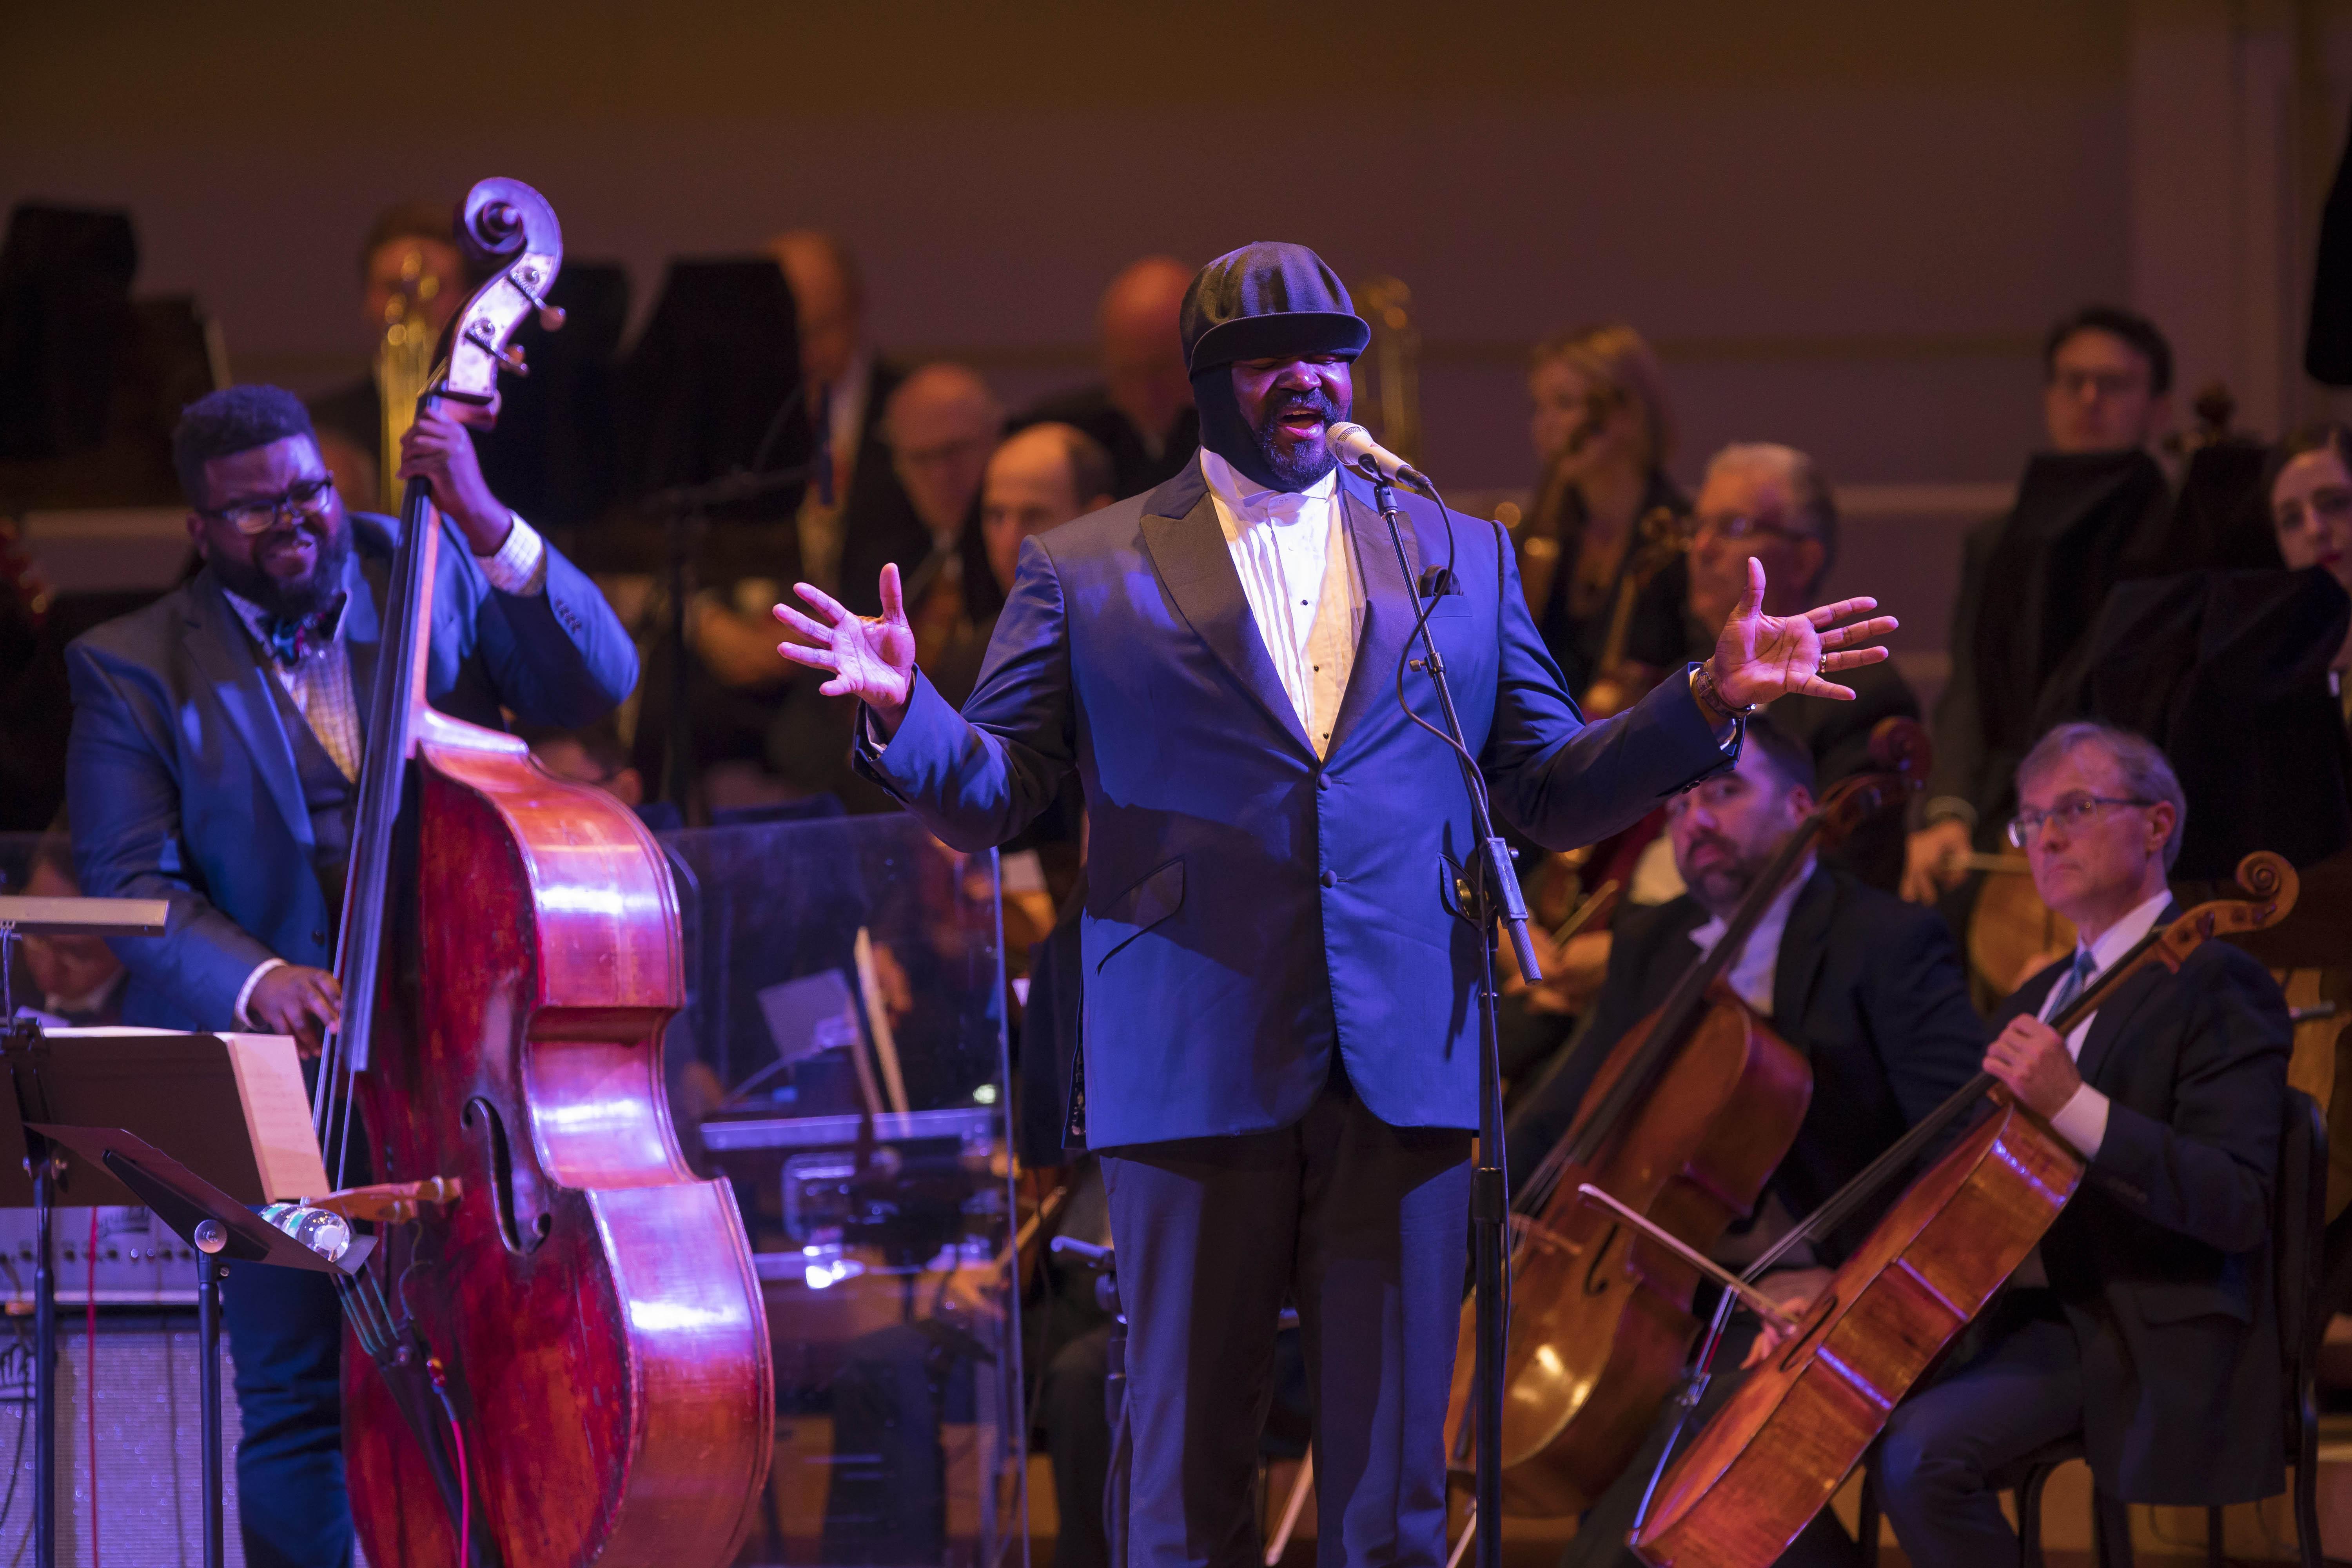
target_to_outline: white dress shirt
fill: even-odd
[[[2050,1125],[2087,1160],[2095,1157],[2103,1141],[2111,1103],[2105,1096],[2084,1082],[2050,1121]],[[2136,908],[2087,948],[2095,967],[2090,984],[2151,930],[2172,898],[2168,889]],[[2039,1244],[2022,1260],[2011,1277],[2011,1285],[2021,1288],[2045,1288],[2049,1283]],[[2069,1054],[2077,1060],[2096,1016],[2095,1010],[2084,1016],[2064,1038]],[[2066,985],[2063,973],[2036,1016],[2047,1023]],[[2086,951],[2078,942],[2077,960]]]
[[[1768,906],[1739,954],[1725,971],[1725,979],[1734,992],[1762,1017],[1770,1018],[1774,1011],[1774,984],[1780,945],[1793,904],[1815,871],[1815,858],[1808,855],[1796,874]],[[1727,931],[1727,921],[1719,915],[1690,932],[1690,940],[1705,953],[1710,953]]]
[[[1199,458],[1235,570],[1275,671],[1318,757],[1328,755],[1333,726],[1349,679],[1364,616],[1364,599],[1339,502],[1336,469],[1299,493],[1273,490],[1258,485],[1205,447]]]
[[[267,629],[270,613],[236,594],[223,589],[232,607],[253,637],[259,660],[275,676],[332,761],[348,780],[357,781],[362,759],[362,730],[344,628],[347,614],[339,609],[330,637],[290,665],[280,663],[271,648]],[[545,591],[546,552],[543,539],[518,514],[510,513],[511,526],[499,550],[491,555],[473,557],[494,590],[520,596],[534,596]],[[245,1009],[260,977],[286,962],[273,956],[256,966],[241,986],[233,1010],[240,1025],[253,1025]]]
[[[2155,895],[2123,918],[2085,948],[2078,944],[2077,956],[2087,950],[2094,966],[2092,984],[2153,929],[2172,899],[2168,889]],[[2051,1120],[2051,1125],[2087,1159],[2095,1156],[2103,1141],[2111,1103],[2105,1096],[2084,1082]],[[2065,1037],[2065,1047],[2077,1063],[2096,1014],[2095,1010],[2084,1016]],[[2044,1001],[2038,1016],[2048,1023],[2063,985],[2063,975]]]

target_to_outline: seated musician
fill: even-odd
[[[312,1056],[342,1005],[331,963],[364,744],[363,718],[383,636],[384,571],[398,523],[343,510],[301,403],[281,388],[246,384],[208,395],[184,411],[173,446],[202,570],[180,589],[75,641],[67,650],[75,703],[67,774],[75,859],[89,894],[168,899],[169,934],[117,946],[130,974],[122,1018],[132,1025],[289,1034]],[[532,723],[584,724],[617,705],[636,679],[629,638],[591,582],[487,489],[467,432],[445,414],[421,416],[404,439],[400,478],[426,478],[446,523],[434,592],[428,700],[455,717],[499,728],[503,707]],[[224,1303],[244,1425],[236,1462],[246,1562],[335,1568],[352,1561],[352,1527],[343,1483],[339,1375],[343,1325],[326,1275],[241,1267],[227,1282]]]
[[[1767,610],[1777,615],[1816,602],[1836,561],[1840,521],[1830,484],[1807,453],[1779,444],[1742,443],[1722,448],[1709,459],[1696,509],[1696,531],[1687,552],[1655,580],[1675,595],[1661,606],[1648,604],[1631,622],[1625,649],[1636,667],[1658,672],[1706,656],[1713,637],[1702,628],[1720,626],[1747,589],[1749,560],[1760,562],[1768,574]],[[1780,700],[1772,710],[1773,725],[1808,751],[1821,788],[1868,770],[1871,732],[1886,717],[1919,718],[1919,703],[1892,660],[1854,669],[1849,684],[1853,699],[1843,702],[1801,694]],[[1588,931],[1557,948],[1535,932],[1546,981],[1522,993],[1507,949],[1503,955],[1513,992],[1503,1015],[1506,1075],[1518,1078],[1570,1038],[1571,1019],[1584,1011],[1603,980],[1613,936],[1610,931]],[[1588,889],[1611,878],[1624,885],[1628,904],[1660,904],[1684,890],[1646,822],[1597,852],[1583,879]],[[1903,825],[1892,816],[1872,821],[1825,858],[1871,885],[1893,891],[1903,868]]]
[[[1726,977],[1732,990],[1811,1061],[1814,1084],[1810,1109],[1789,1154],[1769,1185],[1758,1224],[1727,1239],[1721,1260],[1733,1267],[1757,1257],[1792,1216],[1808,1213],[1973,1076],[1987,1034],[1970,1004],[1958,951],[1942,921],[1810,859],[1771,905]],[[1527,1173],[1567,1131],[1595,1071],[1626,1032],[1661,1003],[1690,965],[1708,951],[1789,834],[1813,807],[1814,764],[1808,749],[1769,721],[1756,720],[1736,768],[1675,798],[1669,809],[1669,840],[1688,892],[1665,905],[1633,912],[1621,921],[1604,984],[1588,1026],[1559,1071],[1535,1089],[1509,1128],[1509,1170]],[[1623,1542],[1664,1434],[1662,1430],[1589,1513],[1565,1560],[1570,1563],[1634,1563]],[[1828,1237],[1807,1265],[1767,1275],[1760,1287],[1778,1300],[1809,1300],[1864,1227],[1851,1225]],[[1702,1413],[1728,1398],[1757,1328],[1743,1313],[1726,1335]],[[1788,1562],[1840,1562],[1851,1545],[1826,1512],[1800,1539]]]
[[[2079,1434],[2099,1492],[2119,1502],[2188,1505],[2251,1501],[2282,1490],[2280,1348],[2270,1303],[2267,1239],[2291,1032],[2283,996],[2260,963],[2226,942],[2203,942],[2177,973],[2148,964],[2062,1039],[2047,1022],[2158,923],[2179,914],[2165,881],[2184,823],[2182,795],[2164,755],[2140,736],[2093,723],[2068,723],[2048,732],[2020,764],[2014,839],[2026,850],[2041,898],[2078,927],[2074,960],[2052,965],[2005,1003],[1982,1067],[2084,1153],[2090,1165],[2073,1199],[1983,1321],[1977,1353],[1892,1413],[1880,1458],[1885,1507],[1910,1562],[1926,1568],[2017,1561],[2018,1544],[1994,1489],[2003,1468],[2048,1444]]]

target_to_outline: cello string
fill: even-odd
[[[1757,1259],[1743,1277],[1754,1280],[1796,1247],[1842,1225],[1913,1163],[1927,1144],[1998,1083],[1990,1074],[1979,1073],[1879,1156]],[[2158,927],[2152,930],[2106,970],[2100,973],[2050,1026],[2062,1038],[2105,1001],[2105,996],[2145,963],[2170,928]]]

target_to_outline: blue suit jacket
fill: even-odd
[[[331,910],[312,865],[313,839],[291,749],[265,668],[210,568],[152,605],[88,632],[66,651],[76,708],[68,752],[68,802],[79,881],[89,895],[163,898],[172,904],[167,935],[114,943],[131,976],[124,1008],[125,1022],[188,1029],[229,1029],[237,993],[256,965],[273,956],[299,965],[330,966]],[[544,595],[516,597],[491,589],[462,537],[446,524],[436,575],[427,692],[433,706],[455,717],[498,729],[504,706],[527,721],[575,727],[599,719],[626,695],[637,677],[635,648],[596,587],[550,545]],[[345,570],[345,632],[363,724],[383,631],[367,567],[389,556],[400,524],[391,518],[354,513],[355,547]]]
[[[1087,1142],[1097,1147],[1276,1129],[1302,1117],[1328,1079],[1335,1047],[1366,1106],[1391,1125],[1475,1126],[1478,936],[1450,910],[1453,868],[1475,853],[1461,772],[1453,751],[1402,714],[1395,692],[1415,602],[1365,486],[1343,477],[1344,511],[1367,604],[1360,641],[1326,761],[1318,761],[1274,673],[1196,462],[1160,488],[1026,542],[976,690],[959,717],[920,674],[901,728],[879,752],[861,742],[860,764],[952,846],[973,850],[1003,842],[1048,805],[1075,768],[1091,816],[1084,952],[1084,1100]],[[1493,524],[1465,517],[1407,502],[1412,577],[1450,559],[1461,592],[1442,596],[1430,621],[1497,815],[1548,845],[1587,843],[1623,826],[1727,760],[1680,679],[1612,721],[1584,725],[1530,622],[1510,556]],[[1423,719],[1440,721],[1429,681],[1408,671],[1404,689]]]

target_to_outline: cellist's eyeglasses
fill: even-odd
[[[2084,795],[2063,797],[2047,811],[2023,810],[2007,825],[2007,837],[2011,845],[2022,849],[2037,839],[2044,825],[2055,823],[2071,833],[2085,827],[2101,808],[2108,805],[2143,807],[2154,805],[2154,801],[2135,797],[2101,797]]]
[[[297,520],[316,517],[325,510],[334,484],[331,475],[299,480],[278,497],[240,500],[220,509],[198,509],[200,515],[232,525],[243,535],[257,536],[268,531],[281,515]]]

